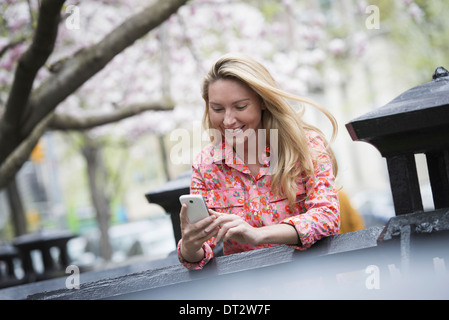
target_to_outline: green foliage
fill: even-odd
[[[449,4],[447,1],[431,0],[429,1],[415,1],[422,13],[417,19],[409,12],[396,12],[396,16],[407,16],[398,21],[392,18],[390,22],[392,26],[392,32],[391,36],[392,44],[399,51],[404,63],[410,67],[416,77],[418,82],[426,82],[431,80],[431,75],[435,68],[441,65],[449,68],[449,60],[446,54],[449,48],[449,35],[447,31],[449,27],[449,21],[443,12],[448,12],[449,8]],[[412,10],[409,7],[404,9]]]
[[[260,10],[263,15],[268,23],[272,23],[275,18],[277,14],[283,10],[283,9],[279,2],[267,1],[256,1],[261,3],[258,5],[260,6]]]

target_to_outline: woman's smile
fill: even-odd
[[[243,126],[235,128],[226,128],[224,129],[225,133],[225,134],[229,134],[233,136],[237,135],[241,133],[243,133],[245,125],[243,125]]]

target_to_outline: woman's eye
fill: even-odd
[[[237,110],[241,110],[245,109],[248,105],[242,105],[244,106],[240,106],[236,107]]]
[[[220,112],[224,109],[222,108],[217,108],[211,107],[211,110],[215,112]]]

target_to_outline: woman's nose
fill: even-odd
[[[226,128],[232,128],[233,126],[236,122],[236,120],[232,112],[226,112],[224,117],[223,124]]]

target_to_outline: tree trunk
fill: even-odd
[[[85,146],[82,149],[82,153],[86,161],[89,184],[90,191],[92,202],[96,212],[96,216],[100,233],[100,253],[103,259],[110,261],[112,257],[112,248],[111,246],[108,232],[111,214],[110,209],[110,196],[106,193],[105,188],[107,177],[103,159],[103,155],[101,147],[96,146],[86,134]]]
[[[167,41],[167,26],[165,23],[160,26],[160,37],[159,37],[161,52],[161,60],[160,67],[162,83],[161,88],[163,100],[168,101],[172,101],[171,96],[171,87],[170,89],[171,75],[170,68],[168,60],[169,53],[169,49]],[[170,176],[165,145],[164,136],[163,134],[158,135],[158,140],[161,153],[162,162],[166,180],[168,181],[171,179]]]
[[[14,232],[16,237],[27,233],[27,226],[25,214],[17,184],[16,179],[17,178],[13,178],[7,186],[6,191],[10,208],[10,214],[13,221],[12,221],[14,228]]]
[[[163,135],[158,135],[157,138],[158,138],[159,146],[161,154],[161,159],[163,164],[163,168],[166,180],[168,181],[171,180],[171,177],[169,168],[167,155],[165,143]]]

